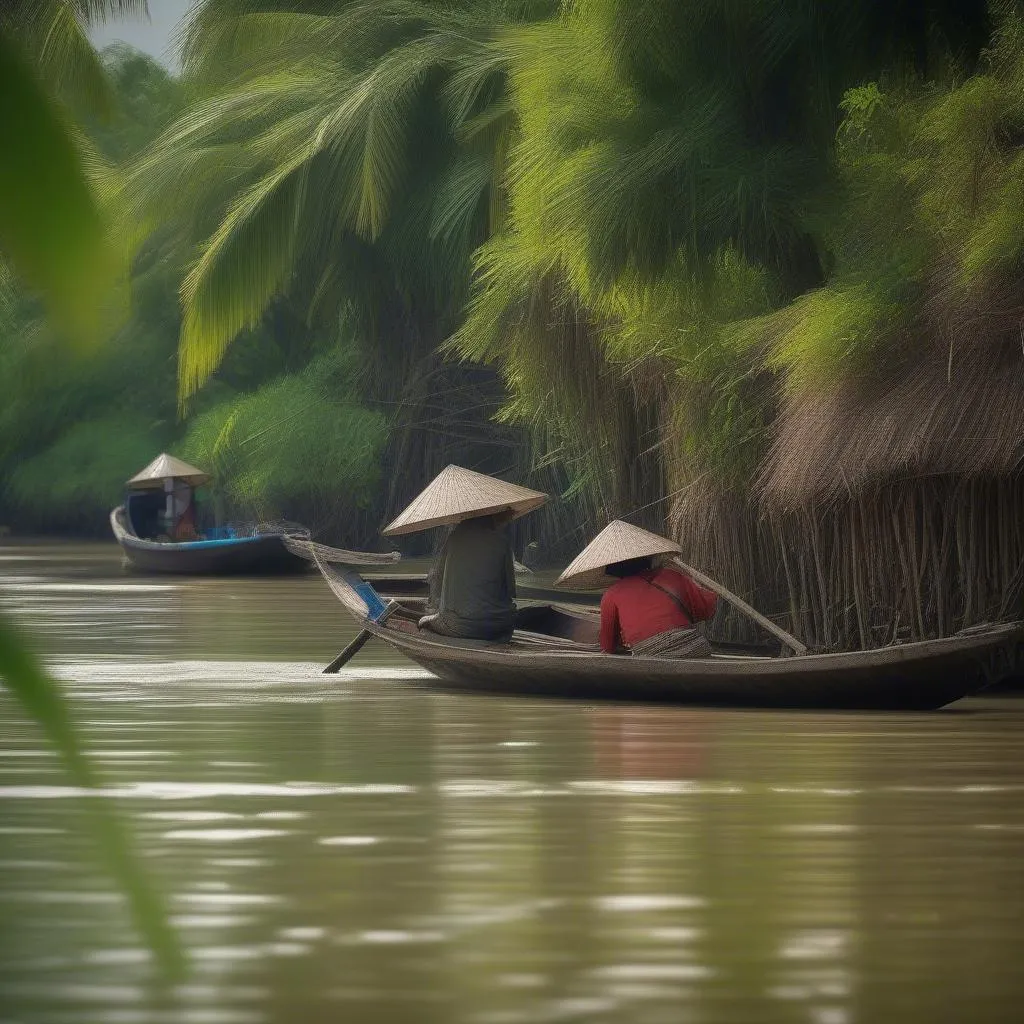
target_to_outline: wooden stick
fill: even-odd
[[[759,624],[797,654],[805,654],[808,648],[794,637],[761,614],[735,594],[713,579],[688,565],[678,558],[673,558],[674,563],[699,584],[713,591],[733,605],[738,610]]]
[[[323,674],[330,674],[337,673],[362,647],[373,634],[368,630],[364,628],[345,649],[323,670]],[[375,621],[379,624],[383,624],[399,606],[398,600],[390,599],[381,615]]]
[[[323,670],[323,674],[330,674],[337,673],[362,647],[373,634],[368,630],[364,628],[345,649],[327,666]]]

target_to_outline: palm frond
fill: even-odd
[[[100,23],[110,19],[134,16],[149,17],[148,0],[70,0],[63,0],[69,6],[73,6],[82,20],[89,25]]]
[[[344,201],[344,215],[360,233],[371,239],[379,235],[387,217],[390,203],[408,167],[411,129],[410,118],[420,88],[439,62],[443,62],[452,49],[450,41],[442,37],[430,36],[389,53],[344,96],[334,112],[325,119],[318,136],[317,145],[331,151],[337,170],[349,186]]]
[[[57,320],[80,339],[95,340],[101,327],[96,297],[105,295],[114,282],[114,268],[96,203],[88,185],[83,161],[63,113],[41,88],[34,72],[18,51],[0,33],[0,131],[7,142],[0,164],[0,247],[26,282],[46,295]]]
[[[41,76],[60,97],[75,107],[106,116],[112,112],[112,95],[101,60],[88,37],[89,28],[110,18],[136,15],[148,17],[148,7],[145,0],[13,0],[0,15],[0,25],[21,42],[32,58]]]
[[[264,178],[235,201],[182,286],[182,303],[185,311],[179,355],[179,388],[182,399],[189,397],[208,379],[223,357],[228,345],[240,331],[256,326],[272,297],[278,292],[290,271],[297,241],[297,231],[306,193],[309,162],[317,153],[311,145],[286,164]]]
[[[429,232],[431,238],[449,242],[457,238],[468,238],[482,202],[490,190],[494,173],[492,162],[488,154],[463,153],[438,180],[434,191]]]
[[[308,14],[292,11],[255,11],[251,13],[228,14],[211,5],[186,22],[181,46],[183,74],[190,80],[201,83],[207,88],[226,85],[232,88],[251,77],[264,77],[272,68],[286,70],[314,55],[326,56],[338,52],[340,43],[347,41],[346,25],[340,18],[327,14]]]

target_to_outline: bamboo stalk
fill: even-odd
[[[916,617],[917,635],[916,639],[925,639],[926,633],[920,588],[921,580],[920,562],[918,558],[918,550],[914,535],[914,512],[912,503],[908,499],[905,503],[905,516],[908,538],[908,549],[910,554],[912,579],[914,587],[913,594],[913,607]]]
[[[869,645],[869,637],[866,623],[860,584],[858,537],[859,527],[856,505],[851,502],[849,519],[850,529],[850,569],[853,588],[858,630],[861,648],[866,649]]]
[[[798,620],[797,609],[795,603],[795,588],[786,548],[785,544],[780,544],[779,549],[786,579],[789,599],[790,619],[790,623],[795,627]]]
[[[809,533],[814,567],[820,606],[821,634],[826,646],[831,646],[832,640],[830,625],[828,617],[829,611],[828,590],[824,578],[819,551],[818,536],[818,530],[808,514]]]

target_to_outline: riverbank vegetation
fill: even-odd
[[[186,28],[179,81],[139,56],[116,50],[106,58],[121,115],[118,129],[86,129],[111,168],[97,184],[134,254],[131,315],[109,348],[87,368],[54,367],[37,335],[30,299],[20,299],[4,359],[39,382],[32,392],[2,372],[1,520],[63,529],[100,523],[124,476],[164,446],[216,470],[225,507],[308,521],[349,545],[369,543],[377,526],[449,460],[507,474],[562,495],[547,517],[525,526],[561,556],[613,515],[674,533],[691,560],[784,620],[808,643],[857,647],[950,631],[1019,610],[1024,559],[1020,466],[1024,436],[1021,261],[1024,172],[1024,34],[1019,6],[1010,0],[917,3],[672,0],[449,0],[445,3],[266,0],[206,0]]]

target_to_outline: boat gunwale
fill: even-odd
[[[893,645],[861,651],[819,652],[786,656],[759,656],[720,654],[699,658],[638,657],[631,655],[610,655],[590,650],[522,650],[507,644],[429,636],[397,630],[365,618],[357,621],[374,635],[411,654],[441,657],[446,653],[463,662],[519,664],[525,669],[564,662],[562,667],[584,669],[589,665],[600,666],[602,674],[633,675],[645,668],[656,668],[675,676],[735,676],[738,668],[745,674],[761,676],[792,675],[842,669],[859,670],[890,667],[906,661],[919,662],[980,650],[1024,632],[1024,622],[997,623],[989,630]]]
[[[267,533],[244,537],[205,539],[190,541],[180,541],[160,542],[139,537],[125,525],[126,510],[124,505],[119,505],[110,512],[111,527],[118,542],[125,540],[144,550],[159,551],[203,551],[217,548],[242,546],[256,542],[279,539],[286,535],[278,533]]]

